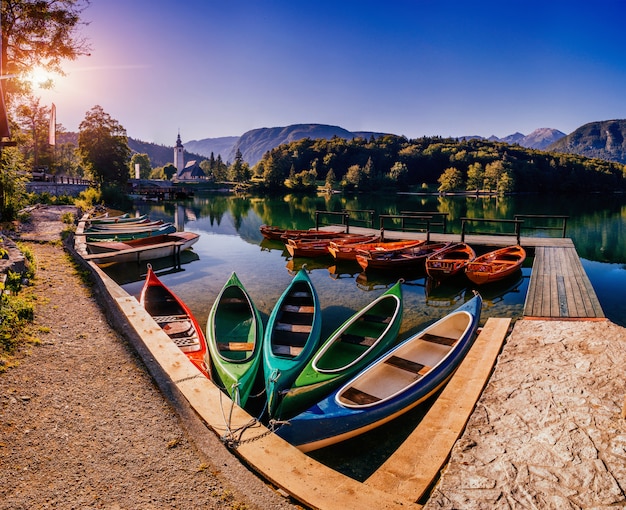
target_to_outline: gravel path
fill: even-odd
[[[36,257],[38,266],[33,289],[39,300],[35,320],[40,343],[22,353],[19,366],[0,376],[0,509],[71,508],[144,509],[205,509],[295,508],[248,471],[213,437],[197,443],[189,440],[178,415],[156,386],[130,345],[110,327],[99,305],[81,281],[60,244],[28,243]],[[41,239],[31,224],[27,238]],[[47,222],[44,226],[47,237],[53,232]]]

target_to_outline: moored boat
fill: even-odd
[[[106,224],[127,223],[131,224],[134,223],[138,223],[144,221],[148,219],[147,215],[134,216],[130,216],[129,212],[118,216],[110,216],[91,217],[87,219],[87,222],[94,225],[97,224]]]
[[[474,283],[480,285],[501,280],[511,275],[521,268],[526,257],[526,252],[523,247],[517,245],[513,245],[492,251],[478,257],[467,266],[465,270],[466,276]]]
[[[176,227],[170,223],[167,223],[153,227],[129,229],[107,230],[84,232],[87,242],[96,241],[122,241],[172,233],[176,231]]]
[[[364,251],[379,250],[392,250],[417,246],[424,243],[426,241],[407,240],[384,242],[375,239],[371,241],[362,243],[338,243],[333,240],[330,241],[328,248],[329,253],[337,260],[355,260],[359,250]]]
[[[320,231],[313,229],[304,230],[302,229],[287,229],[280,227],[276,226],[262,225],[259,229],[261,233],[266,239],[275,240],[279,240],[284,241],[284,239],[301,234],[306,233],[319,233]]]
[[[304,257],[313,258],[323,256],[329,254],[329,244],[333,242],[339,245],[344,243],[359,242],[367,242],[372,240],[374,236],[369,235],[347,234],[334,234],[334,237],[330,237],[325,239],[312,239],[308,237],[299,237],[287,239],[285,245],[288,251],[292,257]]]
[[[414,270],[423,269],[425,260],[430,255],[450,245],[447,243],[425,242],[415,246],[402,248],[395,250],[361,250],[357,253],[356,260],[363,269],[365,271],[371,270],[378,271]]]
[[[159,226],[164,224],[163,220],[157,220],[151,221],[147,219],[130,223],[126,222],[122,223],[98,224],[92,225],[84,229],[85,232],[117,231],[124,230],[139,230]]]
[[[184,302],[169,289],[158,277],[148,263],[148,271],[145,282],[140,295],[140,303],[152,317],[155,321],[189,359],[206,377],[210,378],[209,369],[206,362],[207,352],[207,343],[202,329],[191,311]]]
[[[312,357],[319,346],[321,331],[321,310],[318,296],[305,269],[301,269],[296,275],[279,298],[272,311],[265,329],[263,345],[263,362],[268,414],[271,418],[279,403],[280,392],[290,387],[299,373]]]
[[[388,290],[348,319],[324,342],[315,355],[300,373],[291,387],[282,393],[276,416],[285,419],[303,411],[326,396],[340,385],[393,346],[396,341],[402,319],[402,279]]]
[[[239,406],[244,407],[257,378],[258,370],[262,359],[263,325],[260,315],[251,298],[234,271],[217,297],[210,311],[207,324],[207,332],[208,346],[213,369],[221,386]]]
[[[99,264],[127,262],[137,262],[165,257],[174,256],[191,247],[200,238],[199,234],[188,232],[175,232],[168,234],[158,235],[123,241],[92,241],[86,243],[88,254],[85,258]]]
[[[445,385],[467,354],[474,341],[481,313],[482,300],[477,293],[472,299],[438,321],[402,342],[372,363],[355,377],[340,388],[304,412],[290,419],[276,430],[276,434],[305,452],[325,447],[356,436],[379,426],[408,411],[426,400]]]
[[[477,257],[472,247],[463,242],[453,244],[434,253],[428,256],[425,261],[425,266],[427,274],[432,278],[439,280],[450,278],[463,272],[469,263]]]

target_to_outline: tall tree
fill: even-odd
[[[31,85],[25,76],[34,68],[39,67],[63,75],[61,64],[65,60],[73,60],[82,55],[88,55],[90,51],[89,43],[78,33],[80,26],[85,24],[81,19],[81,15],[88,6],[91,0],[1,0],[1,27],[2,51],[0,55],[0,70],[3,76],[10,75],[12,77],[4,82],[6,92],[11,95],[30,91]],[[51,82],[43,85],[51,86]]]
[[[28,100],[21,103],[15,110],[16,116],[21,128],[25,133],[29,133],[29,143],[22,146],[22,150],[26,158],[26,162],[30,168],[36,168],[42,166],[46,166],[51,167],[52,160],[49,142],[49,122],[50,108],[40,105],[40,99],[33,96],[29,96]]]
[[[101,186],[106,183],[123,189],[128,181],[128,163],[130,159],[130,152],[126,131],[119,122],[106,113],[101,106],[95,105],[87,114],[79,126],[78,150],[84,167],[92,179]]]
[[[140,171],[140,179],[149,179],[152,171],[152,166],[148,154],[142,153],[136,153],[132,155],[129,166],[130,170],[130,177],[135,179],[135,165],[139,163]]]

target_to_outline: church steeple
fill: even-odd
[[[180,174],[183,169],[185,165],[184,162],[184,147],[181,140],[180,135],[180,131],[177,136],[176,145],[174,151],[174,165],[177,170],[177,174]]]

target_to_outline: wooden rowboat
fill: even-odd
[[[435,323],[407,339],[379,358],[346,384],[304,412],[292,418],[275,431],[278,435],[305,452],[325,447],[356,436],[377,427],[410,410],[430,397],[445,385],[466,355],[473,344],[481,313],[482,300],[478,294],[466,303]]]
[[[260,228],[260,232],[266,239],[286,241],[286,239],[303,235],[318,235],[323,237],[331,233],[314,229],[287,229],[275,226],[262,225]]]
[[[209,369],[206,361],[207,353],[207,344],[203,331],[191,311],[180,298],[164,285],[154,272],[148,263],[148,271],[145,282],[140,295],[140,303],[163,330],[198,369],[201,373],[210,378]]]
[[[99,224],[92,225],[84,230],[86,232],[117,231],[124,230],[140,230],[160,226],[164,224],[163,220],[156,220],[152,221],[145,219],[137,222],[127,223],[121,223]]]
[[[472,282],[479,285],[501,280],[511,275],[520,269],[526,257],[526,252],[520,245],[514,245],[492,251],[478,257],[466,267],[465,273]]]
[[[138,262],[179,255],[183,251],[190,248],[200,238],[199,234],[188,232],[174,232],[170,234],[158,235],[124,241],[94,241],[86,243],[88,255],[83,258],[99,264],[127,262]]]
[[[359,243],[337,243],[332,239],[328,248],[329,253],[337,260],[355,260],[359,251],[372,251],[393,250],[418,246],[426,241],[406,240],[387,242],[382,242],[375,240],[371,242]]]
[[[283,393],[276,415],[283,419],[293,416],[309,407],[326,396],[344,382],[353,376],[382,354],[392,347],[396,340],[402,320],[402,279],[343,323],[324,343],[298,376],[291,388]]]
[[[329,245],[332,241],[338,245],[345,243],[371,242],[376,236],[369,235],[349,234],[339,234],[335,233],[334,236],[324,239],[311,239],[308,237],[300,237],[287,239],[285,246],[292,257],[302,257],[313,258],[323,256],[329,254]]]
[[[263,338],[263,324],[259,313],[248,293],[234,271],[220,292],[209,313],[206,336],[213,369],[221,386],[239,406],[244,407],[256,380],[261,360],[261,350]]]
[[[272,418],[280,400],[280,392],[291,387],[297,376],[314,354],[319,346],[321,331],[321,310],[318,296],[305,269],[301,269],[296,275],[280,297],[271,312],[265,331],[263,345],[263,362],[268,414]]]
[[[475,251],[467,244],[463,242],[453,244],[426,257],[425,266],[427,274],[432,278],[439,280],[443,280],[463,273],[468,264],[476,258]]]
[[[437,243],[421,242],[420,244],[395,250],[361,250],[357,253],[356,260],[364,271],[372,270],[377,271],[385,271],[412,270],[423,269],[426,258],[430,255],[442,249],[447,247],[450,243]]]
[[[176,232],[176,227],[170,223],[165,223],[165,224],[153,227],[129,229],[109,230],[87,232],[83,232],[86,237],[86,242],[99,241],[123,241],[148,237]]]

